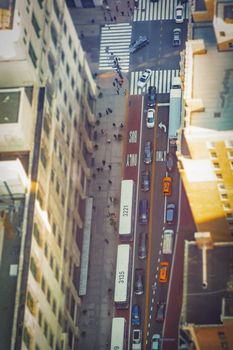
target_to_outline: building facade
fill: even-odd
[[[1,274],[10,266],[13,272],[8,278],[13,285],[14,295],[9,295],[3,288],[0,304],[7,305],[9,324],[5,325],[0,336],[4,341],[4,348],[41,349],[76,349],[79,337],[78,318],[81,301],[78,294],[79,284],[80,252],[82,245],[85,209],[88,182],[90,178],[90,162],[93,146],[91,139],[91,131],[95,121],[95,100],[96,88],[83,51],[64,1],[55,0],[47,1],[40,0],[15,1],[14,7],[9,0],[2,9],[2,20],[0,34],[0,42],[5,44],[0,46],[0,103],[1,107],[0,126],[0,165],[3,170],[0,184],[1,212],[1,229],[3,238],[1,242]],[[16,245],[18,249],[13,261],[8,261],[4,254],[7,249],[15,249]]]

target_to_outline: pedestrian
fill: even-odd
[[[100,111],[98,114],[99,119],[100,118],[102,117],[102,113]]]
[[[123,12],[122,10],[121,15],[124,16],[124,11]]]
[[[119,96],[119,90],[117,88],[117,93]]]
[[[123,128],[124,126],[122,122],[120,124],[120,128]]]
[[[95,212],[96,208],[93,204],[93,209]]]
[[[113,18],[116,22],[116,16],[115,16]]]
[[[112,124],[113,127],[116,127],[116,125],[114,121]]]
[[[105,162],[107,161],[103,160],[102,161],[103,166],[107,163]]]
[[[104,16],[104,20],[107,21],[107,19],[105,15]]]
[[[108,116],[109,113],[107,109],[106,108],[106,113]]]
[[[115,88],[115,84],[116,85],[114,81],[112,84]]]
[[[103,167],[100,167],[100,171],[103,172]]]
[[[115,80],[117,84],[118,82],[118,80],[116,76]]]
[[[109,170],[113,169],[112,168],[111,164],[108,165]]]
[[[105,241],[105,243],[109,244],[109,243],[108,239],[103,240]]]
[[[91,23],[94,24],[95,22],[94,18],[93,20],[92,18]]]
[[[130,7],[130,1],[128,0],[127,2],[127,6]]]
[[[100,121],[98,119],[96,122],[97,127],[100,123]]]
[[[101,186],[99,184],[98,188],[100,192],[101,190]]]
[[[102,128],[101,130],[101,134],[104,134],[104,130]]]
[[[96,143],[94,146],[95,151],[96,150],[98,149],[98,145]]]
[[[84,36],[84,33],[82,31],[81,33],[81,37],[83,40]]]
[[[117,136],[117,135],[115,134],[113,135],[116,140]]]
[[[108,110],[111,114],[112,113],[112,109],[110,108],[108,108]]]
[[[96,174],[94,173],[93,172],[92,176],[95,180],[96,177]]]
[[[128,94],[127,93],[127,89],[124,90],[124,95]]]
[[[111,143],[111,139],[107,139],[107,143],[110,144]]]
[[[116,11],[119,12],[119,9],[117,5],[116,7]]]
[[[97,172],[101,171],[100,170],[100,167],[96,168]]]
[[[109,184],[112,184],[112,181],[110,179],[108,180]]]

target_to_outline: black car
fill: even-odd
[[[166,160],[166,167],[168,171],[168,172],[172,172],[174,168],[175,164],[175,158],[173,154],[171,153],[167,153]]]
[[[157,303],[156,312],[156,321],[158,322],[162,322],[164,321],[165,311],[166,304],[163,302],[159,302]]]
[[[152,143],[150,141],[146,141],[144,145],[144,163],[149,164],[152,162],[152,157],[153,153],[152,148]]]
[[[150,171],[146,170],[143,170],[141,176],[141,190],[144,191],[149,191],[150,189]]]
[[[129,52],[132,53],[133,53],[139,49],[143,47],[147,44],[149,43],[149,41],[147,37],[145,36],[139,36],[134,42],[129,45]]]
[[[153,108],[151,107],[155,108],[156,102],[156,87],[154,86],[149,86],[148,91],[148,107]]]
[[[142,295],[144,292],[144,273],[143,269],[137,269],[135,270],[134,283],[134,293],[137,295]]]

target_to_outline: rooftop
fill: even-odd
[[[184,323],[200,325],[206,325],[221,324],[222,300],[229,297],[227,289],[228,284],[232,270],[233,265],[232,261],[233,251],[233,244],[219,245],[215,245],[213,249],[207,250],[207,280],[208,284],[206,290],[202,286],[202,250],[198,248],[195,242],[186,242],[185,267],[184,290],[183,305],[185,305],[184,315]]]
[[[233,52],[218,52],[214,31],[212,25],[208,26],[202,26],[194,27],[194,39],[203,39],[204,41],[207,52],[206,54],[194,55],[193,78],[193,98],[202,98],[204,105],[204,111],[191,113],[191,125],[197,127],[220,131],[231,130],[233,129],[233,117],[232,119],[233,101],[232,97],[233,93]]]

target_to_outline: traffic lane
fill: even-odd
[[[137,176],[139,153],[140,127],[141,119],[141,113],[142,97],[139,95],[135,96],[129,96],[128,107],[127,121],[126,123],[125,130],[124,156],[123,179],[132,179],[137,183]]]
[[[173,20],[168,20],[166,21],[161,21],[160,34],[160,58],[159,56],[160,69],[180,69],[179,63],[180,61],[180,52],[185,48],[185,44],[187,37],[187,20],[182,24],[178,24]],[[173,31],[176,27],[181,29],[181,45],[177,47],[173,47]]]
[[[130,55],[130,66],[131,70],[143,70],[146,68],[155,69],[159,56],[159,47],[160,43],[157,39],[160,34],[160,21],[142,21],[138,22],[133,22],[133,26],[132,33],[133,31],[132,42],[141,35],[146,36],[149,40],[149,44],[140,49],[133,54]]]
[[[164,339],[170,339],[170,341],[164,341],[163,350],[178,349],[178,342],[179,324],[181,308],[182,304],[183,284],[183,271],[184,249],[184,239],[193,239],[193,234],[196,230],[195,222],[194,222],[189,203],[185,192],[182,183],[181,185],[181,200],[180,223],[180,227],[179,232],[176,237],[176,251],[174,251],[174,272],[172,276],[171,282],[170,295],[168,304],[168,308],[167,317],[164,330]]]

